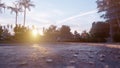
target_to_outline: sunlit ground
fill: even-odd
[[[49,48],[44,46],[45,45],[33,44],[32,47],[34,49],[40,52],[41,52],[41,54],[47,55],[51,53],[53,52],[51,51],[48,52],[48,50],[51,50]]]
[[[95,43],[97,44],[93,43],[88,44],[86,45],[98,46],[104,46],[110,48],[115,48],[120,49],[120,45],[118,44],[109,44],[105,43],[105,44],[100,43],[102,44]]]

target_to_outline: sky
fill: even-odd
[[[93,22],[96,21],[100,21],[103,19],[100,19],[100,14],[97,13],[97,7],[96,0],[32,0],[33,4],[35,4],[35,7],[31,7],[31,11],[27,11],[26,21],[26,25],[28,26],[32,26],[32,25],[36,26],[36,27],[41,33],[43,27],[47,28],[51,25],[55,25],[59,27],[63,26],[61,25],[66,25],[70,26],[71,30],[72,33],[75,29],[76,30],[80,33],[85,30],[88,31],[89,31],[91,27]],[[1,14],[0,12],[0,24],[4,25],[9,24],[13,24],[14,26],[15,22],[15,16],[14,12],[12,15],[10,12],[10,10],[6,10],[5,12]],[[19,13],[18,18],[18,22],[19,24],[23,24],[23,13]],[[4,2],[8,5],[12,5],[14,1],[17,1],[15,0],[2,0],[2,2]]]

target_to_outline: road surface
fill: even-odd
[[[0,44],[0,68],[120,68],[120,45],[106,44],[81,43],[46,43],[47,44],[43,43],[39,44]]]

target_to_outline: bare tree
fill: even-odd
[[[30,7],[34,7],[35,6],[31,0],[19,0],[19,3],[22,8],[23,8],[24,12],[24,20],[23,24],[25,27],[26,16],[26,12],[28,8],[29,12],[31,10]]]

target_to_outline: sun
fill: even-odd
[[[32,34],[35,38],[38,34],[38,31],[35,29],[33,31],[32,29]]]

